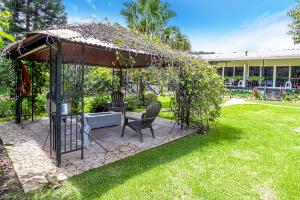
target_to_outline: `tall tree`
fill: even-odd
[[[289,34],[291,34],[296,45],[300,43],[300,0],[296,0],[297,2],[297,6],[293,9],[288,12],[288,14],[293,20],[289,25],[290,29]]]
[[[121,11],[121,15],[123,15],[127,21],[128,27],[132,29],[148,35],[151,37],[156,36],[160,38],[164,42],[172,47],[172,48],[182,50],[190,50],[191,48],[190,42],[186,36],[182,34],[179,28],[172,26],[168,27],[169,20],[176,16],[176,13],[171,9],[169,4],[160,0],[132,0],[124,3],[124,7]]]
[[[191,44],[187,36],[183,34],[179,28],[180,27],[173,26],[172,26],[165,28],[160,37],[161,40],[170,46],[174,49],[185,51],[191,49]]]
[[[61,0],[3,0],[4,5],[3,7],[11,12],[13,16],[10,20],[11,28],[10,32],[16,36],[20,36],[24,32],[50,27],[67,23],[67,16],[64,10],[64,7]]]
[[[6,11],[0,11],[0,47],[1,49],[4,45],[6,40],[13,42],[15,41],[14,37],[10,34],[6,32],[9,31],[10,28],[9,19],[11,17],[11,13],[9,11],[5,10]]]
[[[136,30],[142,33],[145,33],[149,35],[157,34],[165,28],[170,19],[176,16],[176,13],[170,9],[170,5],[160,0],[138,0],[136,1],[132,0],[123,4],[125,8],[121,10],[121,14],[126,18],[129,28]]]

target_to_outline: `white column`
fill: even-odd
[[[292,77],[292,66],[289,66],[289,81]]]
[[[235,77],[235,67],[233,67],[233,77]]]
[[[264,67],[260,66],[260,77],[262,77],[262,68]]]
[[[247,73],[247,66],[248,65],[244,64],[243,76],[243,80],[242,87],[246,87]]]
[[[275,89],[276,85],[276,66],[274,66],[273,69],[273,86]]]
[[[260,78],[261,78],[263,74],[262,75],[263,70],[263,66],[260,66],[260,75],[259,73]],[[262,86],[263,85],[263,81],[260,81],[259,86]]]
[[[224,72],[225,70],[223,65],[222,70],[222,78],[224,78]]]

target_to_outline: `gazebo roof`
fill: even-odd
[[[125,28],[117,24],[89,23],[85,24],[67,25],[57,28],[31,32],[27,33],[23,39],[9,45],[4,49],[3,54],[8,57],[13,56],[24,60],[47,61],[49,58],[50,45],[55,49],[55,42],[60,41],[62,45],[62,63],[79,63],[83,58],[86,65],[114,66],[119,67],[128,67],[129,60],[135,60],[129,63],[131,67],[145,67],[150,65],[161,58],[161,48],[163,48],[171,54],[176,54],[176,52],[163,45],[158,45],[158,43],[149,41],[141,35]],[[118,62],[116,62],[116,57],[119,57]],[[55,55],[55,51],[52,51],[52,55]],[[84,53],[82,50],[82,46],[84,46]]]

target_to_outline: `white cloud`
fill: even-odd
[[[93,0],[86,0],[86,1],[92,8],[96,10],[96,7],[94,3],[93,4]]]
[[[199,35],[198,37],[191,37],[192,44],[195,50],[200,50],[220,52],[237,51],[243,51],[247,50],[251,51],[268,50],[284,49],[293,48],[298,48],[294,44],[291,36],[287,34],[289,30],[288,24],[290,23],[290,19],[287,15],[287,10],[278,13],[272,14],[266,14],[261,16],[247,24],[245,24],[233,31],[228,33],[220,33],[218,37],[205,37]]]

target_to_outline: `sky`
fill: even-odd
[[[168,25],[175,25],[180,27],[183,33],[189,37],[194,51],[203,51],[224,52],[247,51],[277,50],[283,49],[300,48],[300,46],[294,45],[292,38],[287,33],[289,30],[288,24],[292,21],[287,15],[288,11],[296,6],[295,0],[165,0],[178,15],[170,21]],[[68,16],[68,21],[71,23],[94,21],[102,21],[106,19],[110,22],[117,22],[122,25],[126,26],[126,20],[120,15],[120,11],[123,7],[124,0],[63,0]]]

